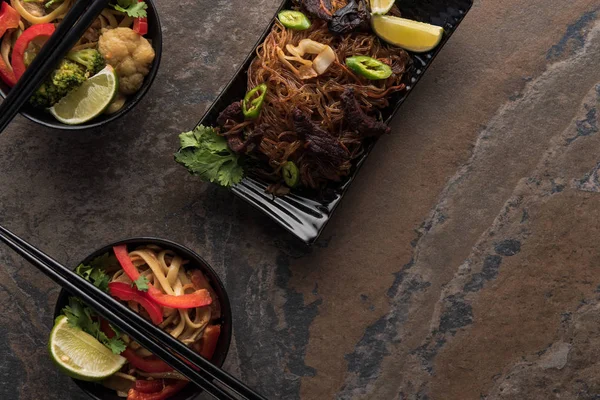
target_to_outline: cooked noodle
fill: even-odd
[[[27,11],[20,0],[11,0],[11,5],[21,16],[23,18],[31,24],[41,24],[54,22],[56,19],[61,18],[65,15],[71,6],[72,0],[65,0],[55,9],[49,13],[43,16],[38,17]]]
[[[311,28],[304,31],[286,29],[277,21],[264,42],[258,47],[256,57],[248,71],[248,90],[266,82],[269,89],[259,118],[236,125],[232,124],[226,125],[222,133],[228,135],[243,131],[247,135],[257,126],[263,127],[264,136],[258,151],[267,158],[273,172],[269,173],[260,168],[259,172],[265,179],[280,180],[280,167],[288,160],[293,161],[298,165],[303,186],[318,188],[327,180],[337,180],[348,173],[350,166],[349,160],[336,166],[337,170],[333,176],[322,171],[315,163],[315,158],[303,156],[304,142],[296,134],[292,118],[293,110],[299,109],[330,134],[338,138],[340,143],[349,151],[349,159],[358,156],[362,150],[362,138],[344,123],[344,113],[340,95],[348,88],[352,88],[361,107],[367,114],[377,116],[378,110],[389,106],[387,95],[405,89],[401,80],[409,61],[407,53],[400,49],[386,46],[372,33],[359,32],[338,36],[330,32],[325,21],[314,19]],[[323,74],[311,79],[301,79],[279,59],[277,52],[289,45],[297,46],[301,39],[308,39],[330,46],[338,58]],[[359,76],[347,68],[344,63],[345,58],[358,55],[366,55],[380,60],[391,66],[394,73],[387,80],[369,81]]]
[[[185,261],[173,252],[155,247],[144,247],[133,251],[128,254],[142,276],[164,293],[170,295],[180,295],[198,290],[190,281],[183,267]],[[199,307],[191,309],[180,309],[176,310],[163,308],[164,319],[159,327],[187,344],[192,344],[196,342],[213,318],[210,307]],[[133,284],[130,278],[120,269],[113,274],[111,282],[123,282],[129,284]],[[136,302],[129,302],[130,308],[137,312],[143,313]],[[148,356],[152,354],[146,350],[141,348],[135,351],[141,356]]]

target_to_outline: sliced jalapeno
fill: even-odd
[[[263,83],[263,84],[257,86],[248,92],[243,100],[242,104],[242,108],[244,116],[248,119],[254,119],[258,117],[261,111],[267,91],[267,85]]]
[[[366,56],[355,56],[346,58],[346,65],[353,71],[370,80],[377,80],[386,79],[393,74],[391,67],[384,63],[376,59]]]
[[[291,188],[297,186],[300,180],[299,172],[298,168],[295,163],[291,161],[288,161],[282,165],[282,172],[284,180],[287,186]]]
[[[311,24],[310,20],[301,12],[297,11],[289,10],[284,10],[279,13],[278,16],[279,21],[287,28],[295,30],[305,30],[310,28]]]

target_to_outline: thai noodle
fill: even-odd
[[[221,311],[218,299],[208,280],[200,270],[194,269],[187,271],[185,267],[188,262],[171,250],[164,250],[157,246],[145,246],[129,252],[129,258],[144,279],[155,288],[166,295],[177,296],[193,293],[199,290],[207,290],[212,300],[211,304],[203,307],[177,309],[165,307],[161,307],[163,321],[157,326],[209,359],[213,354],[206,347],[210,347],[205,336],[206,331],[218,326],[221,315]],[[135,366],[129,360],[120,371],[104,382],[107,387],[112,388],[126,396],[126,388],[132,386],[132,382],[147,380],[160,380],[166,385],[174,381],[187,381],[187,379],[177,372],[166,368],[158,372],[151,372]],[[135,287],[134,283],[125,272],[117,264],[105,271],[111,276],[110,283],[123,283],[130,287]],[[125,334],[120,338],[126,343],[128,348],[135,352],[135,356],[149,362],[154,362],[155,358],[151,353],[129,338]],[[127,304],[132,310],[146,318],[151,319],[146,309],[136,302],[128,300]],[[132,356],[123,352],[124,356],[130,360]]]
[[[385,44],[372,33],[358,31],[342,35],[332,34],[326,21],[316,18],[311,18],[312,26],[307,30],[286,29],[278,20],[266,39],[257,49],[256,56],[248,71],[248,90],[265,83],[268,88],[260,115],[256,119],[239,122],[229,120],[221,126],[221,134],[228,137],[242,134],[246,139],[259,127],[263,139],[254,151],[255,158],[268,163],[269,168],[259,165],[252,170],[262,178],[281,183],[281,168],[288,161],[293,161],[298,167],[302,185],[311,188],[318,188],[328,181],[337,181],[349,173],[352,159],[361,154],[365,137],[350,127],[348,116],[344,111],[343,92],[351,90],[361,109],[369,116],[379,117],[379,111],[389,105],[389,95],[404,89],[402,78],[410,62],[408,54],[402,49]],[[294,120],[294,113],[301,113],[310,117],[311,122],[335,138],[348,154],[346,158],[328,163],[306,151],[306,138],[301,136]],[[309,58],[294,57],[293,51],[305,39],[330,47],[335,53],[335,59],[325,72],[316,76],[302,76],[302,67],[295,69],[288,60],[303,64],[312,62]],[[391,66],[393,73],[389,78],[380,80],[368,80],[349,69],[344,62],[346,58],[358,55],[369,56]],[[346,5],[346,1],[335,1],[332,6],[340,8]],[[399,11],[395,9],[391,12],[397,15]],[[276,191],[278,186],[269,189]]]

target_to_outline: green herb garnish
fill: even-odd
[[[227,142],[225,138],[217,135],[214,129],[200,125],[192,131],[183,133],[179,135],[181,149],[175,155],[175,161],[186,167],[191,174],[199,176],[202,180],[220,184],[221,186],[229,187],[238,183],[242,180],[244,173],[243,169],[238,162],[238,156],[229,149]]]
[[[112,338],[108,338],[106,334],[101,330],[97,315],[92,309],[88,307],[80,300],[74,297],[69,297],[69,305],[63,308],[62,312],[68,319],[69,324],[74,327],[78,328],[94,337],[108,348],[115,354],[119,354],[126,349],[125,343],[119,338],[120,336],[116,330],[111,326],[116,335]]]
[[[117,0],[117,4],[110,4],[116,10],[125,13],[130,17],[135,18],[143,18],[147,17],[147,11],[148,5],[144,2],[138,2],[138,0]]]
[[[91,266],[81,264],[74,270],[77,274],[85,279],[90,282],[104,292],[108,292],[108,286],[110,279],[103,269],[99,268],[95,268]]]
[[[140,276],[137,280],[134,281],[134,285],[136,286],[138,290],[145,292],[149,291],[148,290],[148,283],[149,283],[148,279],[144,276]]]

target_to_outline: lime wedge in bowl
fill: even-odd
[[[112,66],[108,65],[102,71],[87,80],[79,87],[68,94],[52,107],[49,110],[56,119],[64,124],[75,125],[84,123],[102,114],[114,98],[118,91],[118,78]]]
[[[48,346],[50,354],[53,360],[64,373],[73,378],[86,381],[98,381],[107,378],[120,370],[127,360],[123,357],[115,354],[92,336],[76,327],[71,326],[68,322],[67,317],[63,315],[58,317],[51,332]]]
[[[395,0],[370,0],[371,13],[375,15],[382,15],[388,13],[393,6],[395,2]]]
[[[443,36],[444,31],[442,27],[397,17],[391,16],[373,15],[371,21],[373,30],[382,40],[410,51],[417,52],[426,52],[436,47],[440,42]]]

